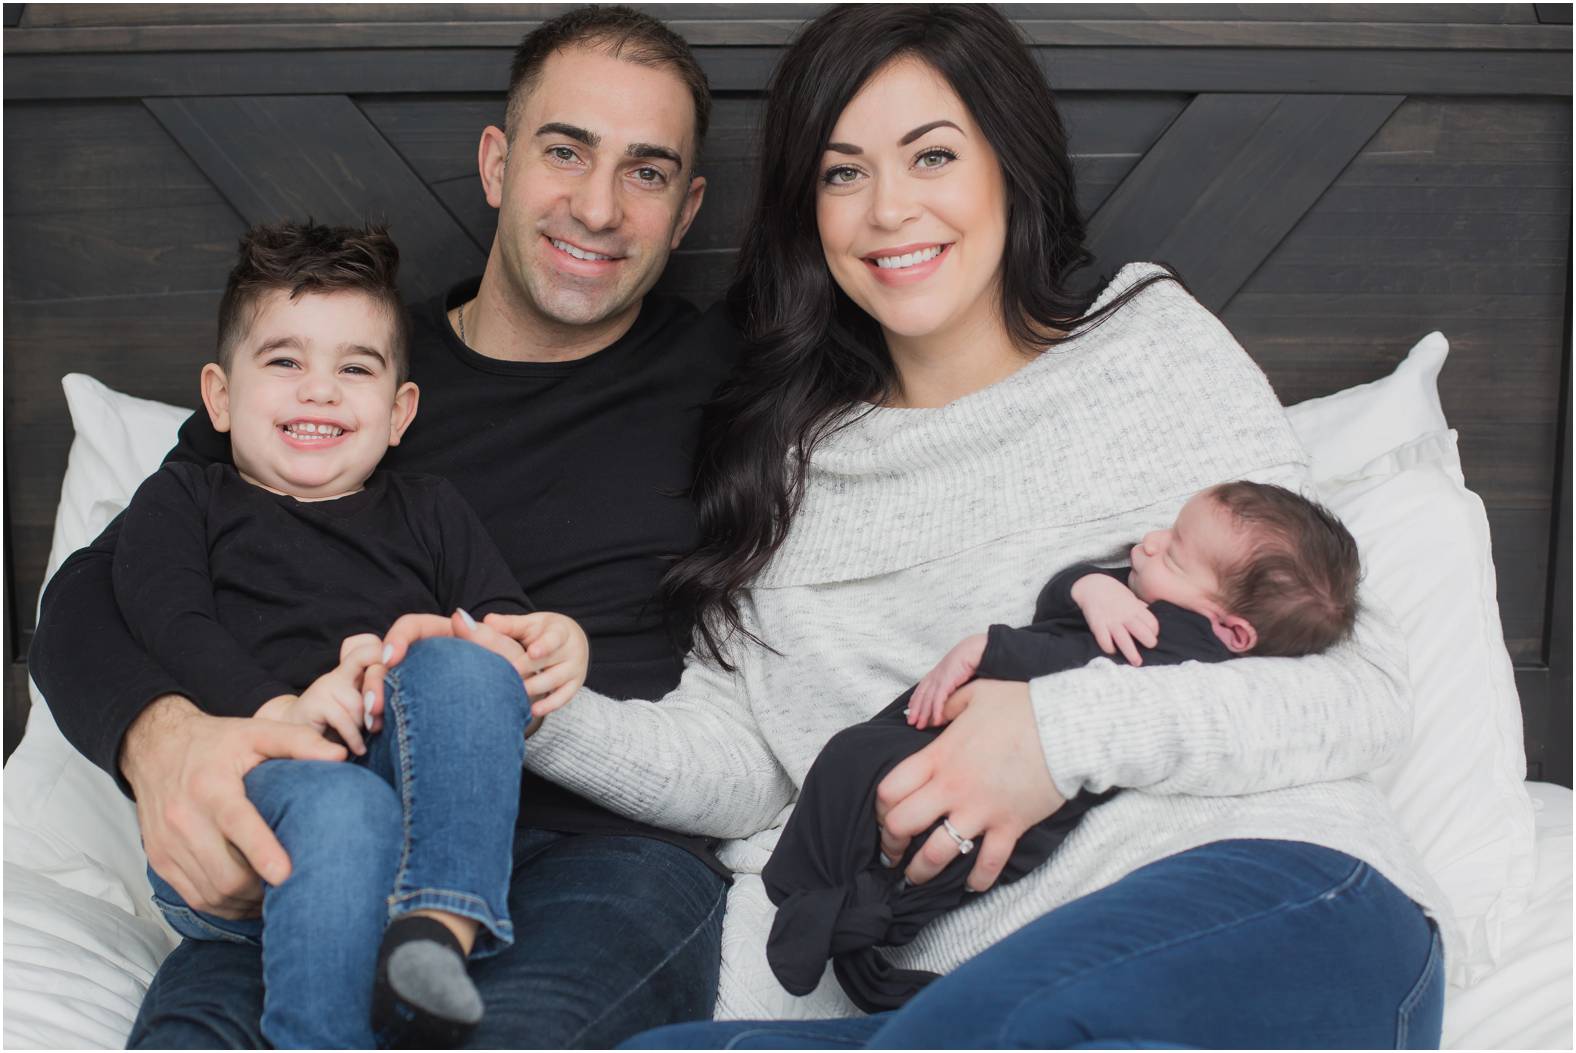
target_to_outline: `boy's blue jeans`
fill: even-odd
[[[442,638],[419,641],[386,680],[384,726],[367,740],[368,753],[347,763],[269,759],[245,776],[247,793],[292,860],[292,875],[283,884],[265,888],[262,919],[227,920],[193,911],[150,869],[156,901],[178,933],[193,939],[262,944],[263,995],[262,1035],[276,1048],[367,1048],[374,1044],[370,1012],[376,956],[388,920],[417,909],[442,909],[480,922],[473,959],[494,954],[514,941],[508,906],[514,827],[529,705],[519,676],[505,660],[469,642]]]
[[[1435,1048],[1440,1040],[1445,981],[1443,955],[1435,928],[1416,905],[1368,865],[1328,848],[1285,841],[1235,840],[1214,843],[1158,861],[1032,922],[931,984],[900,1010],[860,1018],[814,1021],[738,1021],[674,1025],[646,1032],[621,1049],[1120,1048]]]

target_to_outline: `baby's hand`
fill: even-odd
[[[1137,644],[1152,648],[1158,643],[1158,621],[1147,605],[1122,583],[1105,574],[1088,574],[1074,583],[1070,594],[1082,612],[1098,644],[1106,654],[1113,654],[1119,649],[1131,666],[1141,666],[1142,660]]]
[[[567,703],[584,683],[589,661],[589,644],[586,634],[576,621],[562,614],[547,612],[538,612],[516,619],[520,630],[515,637],[525,648],[533,673],[523,681],[532,703],[531,709],[533,717],[542,717]]]
[[[370,731],[370,717],[366,712],[360,686],[366,669],[379,660],[380,642],[375,635],[346,638],[342,646],[340,664],[317,679],[299,696],[289,695],[279,696],[264,704],[255,715],[260,718],[313,726],[326,735],[330,729],[358,756],[366,753],[362,732],[364,723]]]
[[[954,647],[919,683],[911,696],[907,717],[908,723],[920,730],[947,722],[943,717],[943,708],[949,697],[975,674],[983,657],[987,640],[986,634],[977,634],[966,638]]]

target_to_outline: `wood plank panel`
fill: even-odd
[[[1573,38],[1569,26],[1533,24],[1508,26],[1448,23],[1202,21],[1196,20],[1019,20],[1020,33],[1034,45],[1066,47],[1181,47],[1354,49],[1367,48],[1492,51],[1497,50],[1569,50]],[[493,47],[504,41],[513,43],[542,23],[534,20],[471,21],[440,18],[389,22],[358,19],[329,23],[296,21],[288,8],[251,22],[121,25],[49,28],[32,25],[5,38],[7,55],[52,53],[222,51],[326,47],[368,49],[424,47]],[[783,18],[667,19],[668,25],[694,46],[786,46],[803,26],[807,16]]]
[[[154,205],[169,207],[205,207],[223,203],[209,182],[137,100],[97,103],[6,104],[4,126],[4,209],[6,218],[95,209],[133,210]]]
[[[1570,96],[1572,64],[1570,52],[1473,52],[1470,63],[1449,51],[1188,48],[1182,47],[1134,49],[1103,47],[1038,47],[1034,53],[1057,91],[1219,92]],[[269,51],[151,53],[13,54],[6,59],[6,97],[14,100],[213,95],[419,93],[472,93],[496,90],[506,83],[511,47],[489,48],[393,48],[385,50],[328,49],[291,51],[288,63]],[[715,92],[761,92],[780,49],[769,47],[721,46],[696,50]]]
[[[1200,302],[1219,312],[1401,102],[1397,96],[1327,96],[1201,95],[1181,114],[1090,222],[1089,244],[1105,268],[1117,261],[1143,258],[1164,260],[1176,266]]]
[[[400,286],[408,297],[419,298],[439,291],[457,275],[480,270],[485,254],[350,100],[342,96],[271,96],[252,98],[149,99],[148,108],[248,224],[309,217],[328,224],[358,224],[370,219],[386,221],[401,250]]]
[[[160,206],[132,210],[104,209],[6,217],[4,287],[7,306],[17,302],[73,299],[88,291],[98,296],[139,296],[220,287],[234,259],[235,248],[244,225],[223,202],[209,205]]]

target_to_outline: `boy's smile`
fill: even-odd
[[[232,352],[228,372],[211,363],[203,371],[203,396],[216,430],[230,433],[233,459],[242,477],[263,488],[309,501],[342,496],[359,490],[392,444],[396,445],[415,413],[418,394],[414,384],[397,385],[393,354],[394,325],[385,307],[367,294],[352,290],[302,294],[293,298],[282,289],[262,296],[244,339]]]

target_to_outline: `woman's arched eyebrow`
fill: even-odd
[[[925,134],[939,127],[950,127],[964,134],[962,129],[951,120],[941,119],[920,126],[905,134],[898,142],[898,146],[907,146]],[[827,142],[826,150],[848,155],[859,155],[864,153],[863,149],[856,145],[840,142]]]
[[[941,119],[919,126],[902,137],[898,142],[898,146],[907,146],[930,131],[938,127],[950,127],[962,133],[962,129],[950,120]]]

